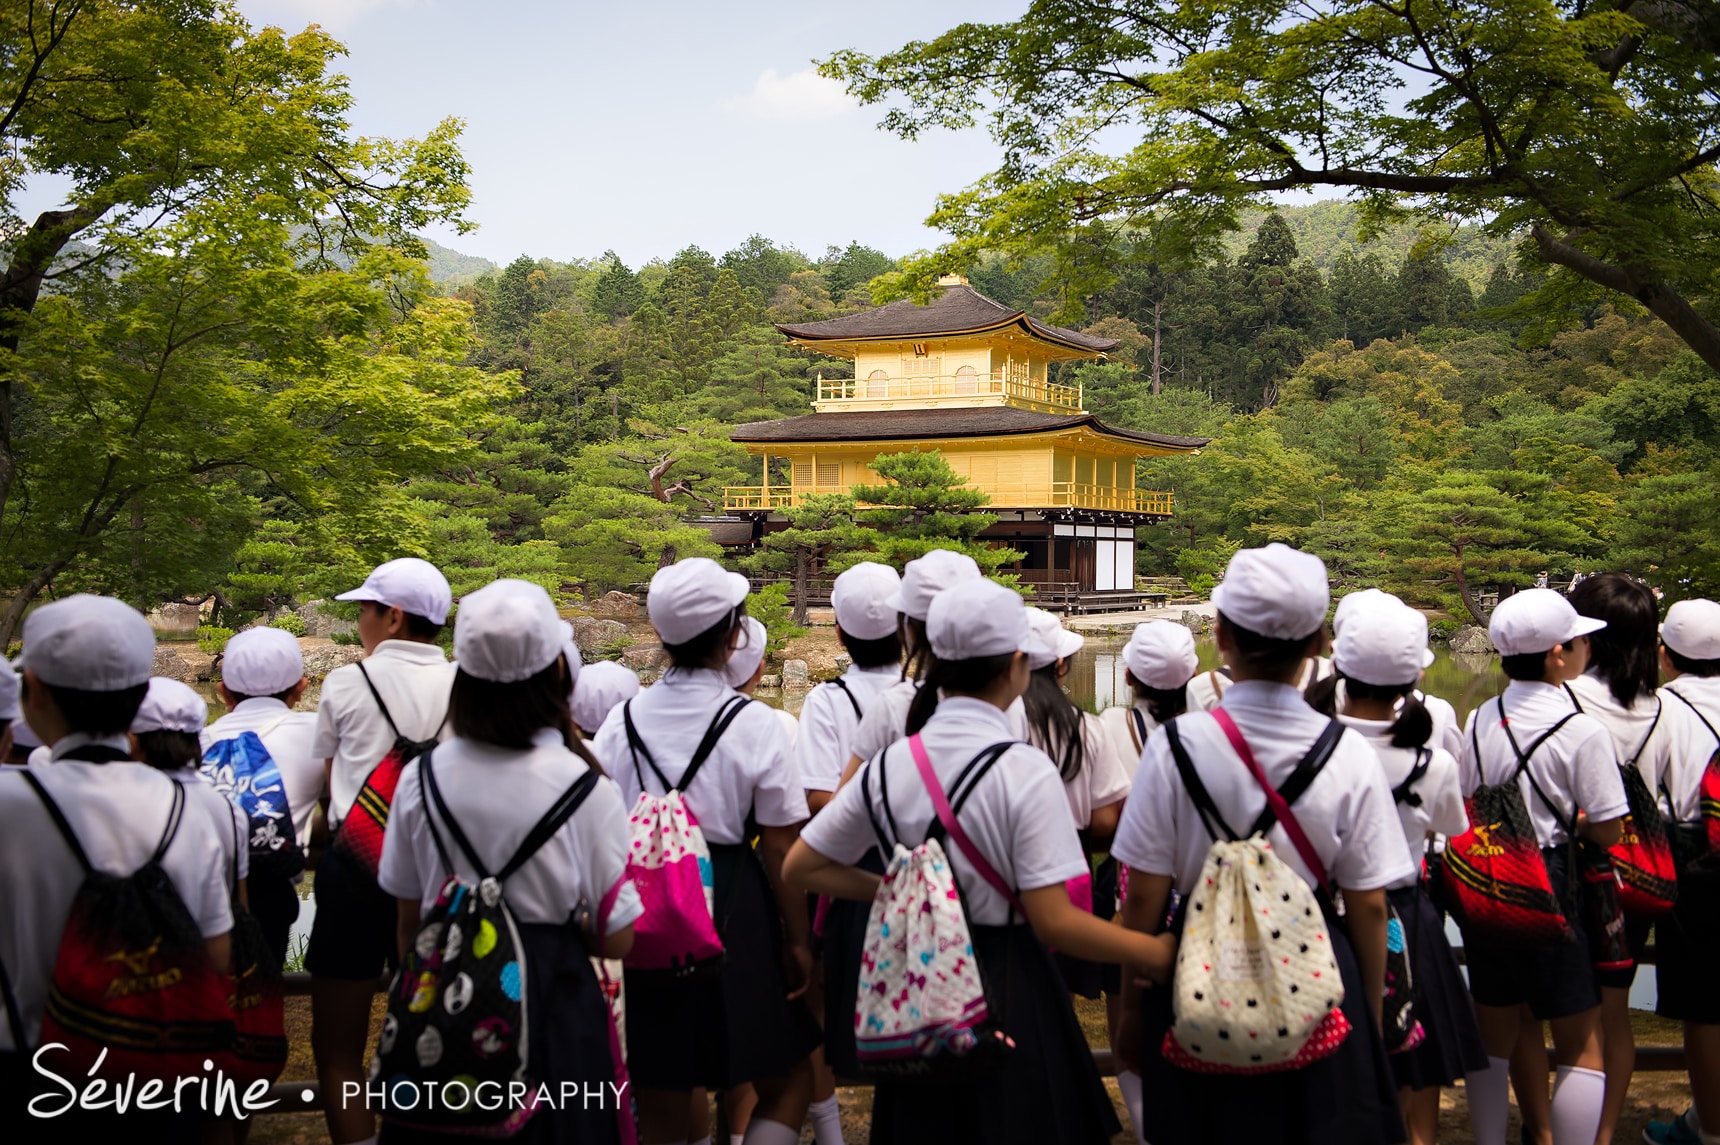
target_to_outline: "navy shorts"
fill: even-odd
[[[1720,1024],[1720,976],[1715,972],[1720,965],[1720,873],[1709,871],[1700,877],[1681,869],[1678,900],[1671,914],[1657,923],[1655,930],[1657,953],[1657,1014],[1664,1018],[1710,1025]]]
[[[325,849],[318,864],[313,888],[315,912],[305,959],[306,968],[313,977],[342,980],[373,981],[395,967],[397,950],[397,901],[378,887],[373,879],[351,868],[330,849]]]
[[[1528,1004],[1537,1019],[1552,1020],[1578,1014],[1600,1005],[1599,988],[1579,910],[1569,922],[1576,941],[1561,945],[1496,947],[1470,941],[1465,935],[1465,953],[1471,995],[1478,1004],[1503,1008]],[[1554,894],[1564,902],[1569,872],[1567,853],[1563,847],[1543,851]]]

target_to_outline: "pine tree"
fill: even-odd
[[[880,533],[877,558],[898,568],[934,549],[943,548],[970,554],[989,576],[1001,566],[1023,559],[1016,551],[979,542],[977,536],[996,522],[997,515],[979,511],[990,499],[982,490],[967,488],[967,479],[958,475],[938,451],[914,451],[877,456],[869,467],[887,483],[879,485],[855,485],[852,491],[855,498],[868,508],[861,511],[859,521]]]
[[[595,283],[591,306],[595,312],[612,321],[633,314],[645,301],[645,292],[637,275],[622,262],[613,250],[605,251],[601,261],[606,267]]]
[[[849,494],[813,494],[786,512],[788,528],[765,534],[759,552],[745,563],[749,572],[787,572],[791,575],[790,598],[793,604],[792,621],[797,624],[806,624],[812,576],[832,577],[879,547],[882,538],[878,532],[857,522],[856,498]]]

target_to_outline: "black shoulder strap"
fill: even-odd
[[[885,833],[872,805],[870,782],[871,765],[869,764],[860,768],[859,775],[863,805],[880,847],[880,855],[886,857],[893,852],[893,845]]]
[[[1720,732],[1695,703],[1676,690],[1668,686],[1664,690],[1674,696],[1687,706],[1698,718],[1716,740],[1720,742]]]
[[[696,775],[713,751],[718,741],[742,711],[753,701],[743,696],[736,696],[717,712],[680,779],[675,785],[675,790],[685,793]]]
[[[514,855],[497,874],[498,880],[504,882],[528,862],[575,814],[598,785],[599,774],[589,767],[546,812],[527,835]]]
[[[1331,719],[1278,791],[1286,806],[1293,807],[1314,781],[1330,759],[1345,729],[1341,721]],[[1250,829],[1250,837],[1266,833],[1278,821],[1269,804]]]
[[[14,1053],[22,1056],[28,1053],[28,1045],[25,1038],[22,1017],[4,961],[0,959],[0,1000],[4,1005]]]
[[[86,875],[93,869],[75,833],[56,802],[36,775],[27,769],[21,772],[23,777],[32,788]]]
[[[1655,715],[1647,732],[1628,762],[1628,766],[1635,767],[1652,739],[1664,710],[1664,703],[1657,694],[1657,709]]]
[[[1165,725],[1168,745],[1182,781],[1210,838],[1217,842],[1221,836],[1228,841],[1237,841],[1239,837],[1222,817],[1197,771],[1182,741],[1178,727],[1179,720],[1173,720]]]
[[[1429,772],[1432,756],[1432,750],[1423,746],[1416,748],[1416,759],[1409,773],[1404,780],[1392,789],[1394,804],[1406,804],[1412,807],[1420,807],[1423,801],[1420,795],[1412,789]]]
[[[971,758],[948,787],[949,800],[952,813],[958,815],[969,797],[996,763],[1018,741],[1004,741],[987,746]],[[927,832],[927,839],[938,838],[941,842],[946,832],[942,823],[935,815]]]
[[[240,836],[237,822],[233,814],[229,812],[228,816],[230,832],[233,838],[234,849],[231,867],[231,883],[230,894],[233,900],[237,901],[240,878],[239,869],[239,860],[240,848],[245,845],[245,841]]]
[[[1143,750],[1148,738],[1148,733],[1145,718],[1137,707],[1132,706],[1128,709],[1134,742],[1137,753]]]
[[[841,690],[851,705],[857,719],[863,718],[863,712],[854,694],[842,677],[838,677],[829,681],[830,684]]]
[[[640,736],[631,718],[631,698],[623,704],[624,729],[628,740],[630,754],[635,769],[637,781],[642,792],[645,788],[642,773],[639,768],[639,760],[642,755],[666,793],[671,786],[657,765],[652,755]]]
[[[1528,765],[1533,754],[1564,726],[1578,714],[1580,710],[1567,713],[1534,740],[1526,751],[1518,744],[1503,708],[1503,698],[1500,697],[1498,708],[1502,727],[1518,760],[1518,766],[1511,779],[1520,775],[1528,777],[1532,789],[1558,822],[1565,827],[1568,835],[1574,840],[1576,832],[1576,810],[1567,818],[1545,792],[1535,778]],[[1477,758],[1479,772],[1479,754]]]
[[[355,662],[385,720],[397,739],[402,738],[399,730],[387,706],[369,675],[362,660]]]

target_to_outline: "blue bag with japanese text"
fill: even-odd
[[[297,839],[290,808],[279,769],[257,732],[248,730],[214,744],[206,751],[201,769],[204,776],[246,814],[249,826],[249,870],[252,877],[293,878],[305,869],[305,857]]]

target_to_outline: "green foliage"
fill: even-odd
[[[877,530],[858,524],[855,497],[845,494],[816,494],[805,497],[801,504],[787,510],[788,528],[766,533],[756,554],[743,563],[754,573],[786,573],[791,577],[794,623],[807,624],[807,608],[813,572],[830,578],[879,548],[882,538]]]
[[[295,612],[283,612],[275,617],[270,623],[271,628],[283,630],[296,637],[304,637],[307,633],[307,626],[303,618]]]
[[[873,557],[900,569],[909,561],[937,548],[949,549],[971,555],[987,575],[995,575],[1001,565],[1021,560],[1020,553],[978,542],[976,536],[996,522],[996,515],[977,511],[990,501],[983,491],[966,487],[966,479],[957,475],[939,451],[916,451],[878,456],[870,465],[888,484],[853,486],[854,499],[871,507],[858,513],[858,522],[879,534]]]
[[[363,642],[356,632],[335,631],[330,633],[329,638],[335,645],[350,646],[358,646]]]
[[[236,633],[233,629],[219,626],[203,625],[196,629],[196,640],[199,651],[210,656],[222,654],[227,643]]]
[[[788,586],[780,582],[774,582],[749,595],[745,603],[747,615],[763,624],[767,633],[766,657],[779,657],[786,643],[805,634],[806,629],[794,619],[788,596]]]

